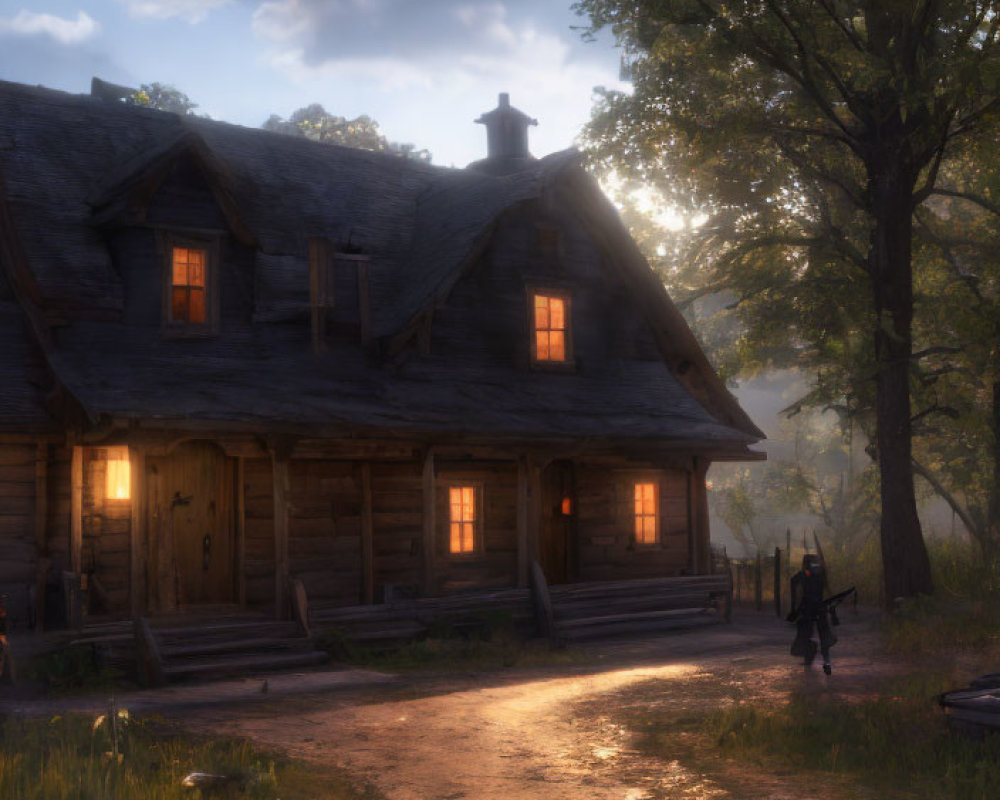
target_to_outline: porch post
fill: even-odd
[[[694,461],[694,469],[692,475],[693,487],[692,518],[693,562],[695,574],[709,574],[711,567],[710,530],[706,481],[710,460],[699,455]]]
[[[146,511],[147,505],[146,456],[145,450],[131,444],[128,448],[129,457],[130,497],[130,571],[129,588],[131,617],[138,618],[145,614],[146,596],[144,591],[146,570],[147,515]]]
[[[435,460],[433,448],[428,447],[424,457],[422,471],[422,553],[423,557],[422,570],[422,593],[424,597],[433,596],[435,587],[436,525],[436,499]]]
[[[44,631],[45,603],[45,591],[48,571],[51,561],[48,554],[47,533],[49,512],[48,507],[48,470],[49,446],[47,442],[38,442],[36,450],[35,492],[35,503],[34,526],[36,553],[35,597],[34,612],[36,630]]]
[[[274,507],[274,548],[275,570],[275,614],[277,619],[285,619],[287,604],[289,571],[288,554],[288,499],[289,485],[288,460],[272,452],[273,495]]]
[[[83,504],[83,447],[75,444],[72,448],[71,473],[71,514],[70,537],[70,570],[78,576],[82,568],[82,550],[83,528],[82,524]]]
[[[374,542],[371,464],[365,461],[361,466],[361,538],[362,602],[371,605],[374,601]]]
[[[518,459],[516,521],[517,527],[517,587],[522,588],[528,587],[529,567],[529,467],[527,457],[522,455]]]

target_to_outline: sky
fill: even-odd
[[[570,147],[591,111],[593,87],[627,88],[619,82],[619,54],[609,34],[587,43],[579,34],[586,21],[571,10],[571,0],[0,0],[0,79],[88,94],[92,76],[131,87],[157,82],[174,85],[198,104],[197,113],[249,127],[258,127],[273,113],[285,118],[300,107],[319,102],[329,113],[350,118],[366,113],[378,122],[386,138],[429,150],[435,164],[460,167],[485,156],[485,129],[473,120],[496,106],[499,92],[508,92],[513,105],[539,121],[529,132],[529,147],[536,157]]]

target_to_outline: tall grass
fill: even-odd
[[[933,700],[937,694],[953,686],[946,674],[916,675],[886,685],[877,697],[854,702],[818,694],[794,694],[787,706],[777,708],[754,704],[738,705],[708,716],[704,729],[728,755],[758,759],[788,769],[842,774],[872,788],[884,790],[882,796],[924,798],[931,800],[994,800],[1000,781],[1000,736],[976,742],[950,732],[945,715]]]
[[[300,764],[277,759],[259,751],[246,741],[233,739],[208,739],[184,734],[160,721],[120,718],[115,732],[106,717],[97,719],[83,715],[61,715],[45,720],[9,716],[0,723],[0,800],[199,800],[210,797],[219,800],[295,800],[343,800],[375,797],[371,789],[357,788],[344,776],[326,772],[320,774]],[[227,777],[227,781],[209,790],[182,786],[183,778],[194,771]]]

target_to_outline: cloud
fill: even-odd
[[[75,20],[66,19],[49,14],[32,12],[22,9],[13,18],[0,18],[0,34],[31,35],[45,34],[65,45],[77,44],[95,35],[100,29],[99,24],[83,11],[79,11]]]
[[[568,33],[567,12],[561,8],[556,16],[540,17],[536,8],[554,5],[523,0],[509,0],[505,4],[494,0],[331,0],[268,0],[259,5],[253,16],[253,29],[258,37],[276,47],[300,50],[303,64],[309,66],[355,58],[420,60],[438,55],[444,50],[456,53],[510,53],[517,45],[517,34],[511,18],[519,19],[517,27],[559,28],[560,33]]]
[[[209,13],[232,2],[232,0],[117,0],[125,5],[132,16],[139,18],[148,18],[162,20],[173,18],[179,18],[192,24],[196,24],[204,20]]]

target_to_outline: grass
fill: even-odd
[[[319,645],[339,661],[354,665],[390,671],[433,671],[441,669],[483,670],[490,671],[517,667],[524,668],[577,664],[589,659],[583,652],[573,649],[553,648],[546,639],[526,639],[504,619],[486,624],[472,632],[461,633],[444,624],[437,626],[424,638],[387,648],[375,648],[353,643],[336,631],[327,632],[320,638]]]
[[[662,757],[683,749],[686,759],[725,781],[728,761],[738,770],[763,770],[770,774],[795,774],[815,793],[823,786],[825,797],[913,798],[920,800],[987,800],[997,797],[1000,784],[1000,735],[990,735],[978,742],[952,730],[937,698],[941,693],[964,686],[975,676],[1000,670],[1000,582],[996,568],[984,565],[973,547],[962,542],[937,540],[928,542],[937,594],[905,602],[883,624],[886,654],[913,668],[909,674],[872,687],[870,693],[859,697],[816,692],[792,693],[786,704],[719,696],[717,710],[700,711],[684,718],[657,716],[647,722],[643,748]]]
[[[878,789],[881,797],[910,797],[931,800],[988,800],[996,797],[996,788],[1000,783],[1000,737],[990,737],[976,742],[951,732],[945,717],[933,698],[953,685],[949,676],[939,675],[914,675],[886,685],[877,697],[852,702],[838,697],[794,694],[787,705],[775,709],[757,704],[736,705],[708,716],[704,722],[704,734],[726,754],[742,759],[756,759],[780,769],[839,774],[858,784]]]
[[[82,715],[59,715],[47,720],[7,717],[0,726],[0,800],[201,800],[205,798],[256,800],[375,800],[377,796],[370,787],[357,787],[345,776],[327,769],[318,769],[260,751],[238,739],[208,739],[184,734],[160,721],[130,719],[126,712],[118,712],[116,726],[110,724],[111,714],[95,718]],[[229,780],[212,790],[182,786],[183,779],[192,771],[227,776]]]

